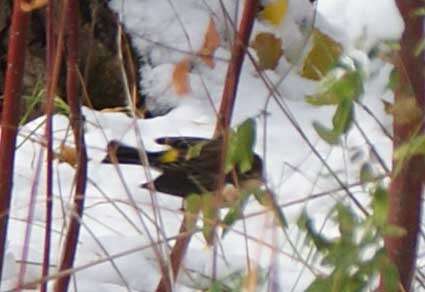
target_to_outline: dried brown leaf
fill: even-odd
[[[63,144],[60,146],[60,150],[59,153],[56,154],[56,156],[59,161],[60,162],[67,163],[72,166],[75,166],[77,163],[77,153],[75,148],[73,147],[67,146]]]
[[[215,65],[213,58],[216,49],[219,47],[220,43],[220,36],[214,22],[211,18],[205,35],[205,36],[203,44],[201,48],[198,53],[198,54],[204,63],[208,65],[209,67],[213,68]]]
[[[20,7],[22,11],[26,12],[30,12],[37,9],[44,7],[47,3],[49,1],[45,0],[20,0]]]
[[[251,46],[256,52],[257,56],[259,60],[259,64],[260,69],[264,70],[269,69],[274,70],[278,64],[280,59],[283,54],[282,46],[282,42],[280,38],[275,37],[272,33],[258,33],[255,38],[253,42],[252,40]]]
[[[340,44],[329,36],[316,29],[312,33],[313,44],[311,49],[304,60],[303,67],[301,72],[301,76],[313,80],[319,80],[329,72],[333,67],[340,57],[343,50],[341,44]]]
[[[403,125],[419,121],[423,116],[423,111],[416,101],[415,97],[411,96],[413,97],[406,98],[396,101],[392,108],[392,113],[398,124]]]
[[[189,58],[186,58],[181,61],[175,65],[174,70],[172,76],[172,81],[173,87],[177,95],[184,95],[189,93],[191,89],[190,88],[189,77],[188,77],[190,70],[191,66],[191,62]]]

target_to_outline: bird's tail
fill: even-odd
[[[107,156],[103,159],[102,163],[110,163],[127,164],[131,164],[144,165],[143,160],[143,152],[137,148],[126,145],[121,143],[117,141],[112,141],[108,143],[107,150]],[[155,167],[157,165],[161,155],[162,155],[162,152],[146,152],[148,160],[150,165]]]

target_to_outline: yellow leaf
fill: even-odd
[[[77,164],[77,156],[76,149],[72,147],[61,144],[59,153],[57,154],[56,155],[56,156],[60,163],[61,162],[68,163],[69,165],[74,166]]]
[[[191,66],[191,62],[189,58],[186,58],[181,61],[175,65],[172,77],[172,83],[175,91],[177,95],[184,95],[189,93],[190,91],[190,87],[189,80],[188,76],[190,71]]]
[[[339,58],[342,52],[342,46],[337,42],[330,37],[316,29],[312,32],[312,48],[308,53],[304,61],[302,70],[300,75],[306,78],[314,80],[319,80],[329,72],[333,67]]]
[[[393,110],[393,104],[390,102],[386,100],[382,99],[381,100],[383,104],[385,113],[388,114],[392,114]]]
[[[29,12],[43,7],[47,4],[48,1],[46,0],[20,0],[20,6],[21,10],[25,12]]]
[[[260,69],[271,69],[271,70],[275,69],[278,64],[279,60],[283,54],[282,46],[282,42],[280,38],[275,37],[272,33],[260,33],[256,35],[255,40],[251,43],[251,47],[255,50],[259,60],[259,65]]]
[[[423,111],[416,101],[415,97],[407,97],[409,98],[404,98],[396,101],[393,105],[391,109],[393,115],[396,122],[400,125],[405,125],[411,123],[416,122],[422,119],[423,115]]]
[[[214,53],[217,48],[219,47],[220,43],[220,36],[212,19],[210,19],[210,20],[204,40],[203,45],[198,53],[198,54],[204,63],[208,65],[209,67],[213,68],[215,65],[213,58]]]
[[[256,291],[258,282],[258,271],[256,267],[250,268],[246,276],[243,279],[243,285],[244,291]]]
[[[267,4],[265,5],[263,10],[260,12],[259,17],[262,20],[266,21],[275,26],[279,26],[283,21],[287,12],[288,6],[288,0],[276,0],[272,1],[272,0]]]

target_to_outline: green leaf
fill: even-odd
[[[267,192],[268,191],[262,190],[259,188],[257,189],[252,191],[253,195],[254,193],[255,198],[259,204],[264,205],[262,206],[267,206],[269,200]]]
[[[308,215],[305,209],[304,209],[300,215],[297,220],[297,227],[302,230],[307,230],[307,225],[310,223],[307,223],[311,220]]]
[[[337,74],[331,72],[324,80],[321,85],[321,88],[317,94],[307,97],[306,100],[309,103],[313,105],[332,105],[339,104],[343,100],[348,99],[354,101],[358,99],[362,95],[364,91],[363,86],[363,79],[360,71],[348,71],[341,77],[337,76]]]
[[[313,122],[313,126],[319,136],[326,142],[331,145],[334,145],[339,144],[340,140],[339,137],[341,136],[332,129],[329,129],[324,126],[318,122],[314,121],[316,122]]]
[[[420,135],[413,138],[408,142],[400,146],[395,150],[394,157],[397,160],[404,160],[416,155],[424,155],[425,153],[425,135]]]
[[[385,275],[382,277],[384,288],[385,291],[389,292],[393,292],[399,291],[399,280],[400,282],[398,271],[395,265],[386,257],[385,256],[381,262],[381,275]]]
[[[339,224],[339,229],[341,233],[341,237],[344,239],[352,240],[353,230],[354,232],[354,227],[356,226],[356,222],[355,217],[353,213],[348,207],[339,203],[336,205],[337,215],[337,220]]]
[[[384,226],[386,223],[388,219],[388,213],[389,207],[388,194],[386,190],[382,187],[378,186],[374,192],[373,194],[372,205],[373,214],[372,214],[374,222],[377,226]]]
[[[282,229],[288,227],[288,222],[282,210],[276,201],[275,197],[271,191],[267,190],[263,190],[259,188],[252,190],[249,192],[253,193],[258,203],[270,209],[273,213],[275,217],[275,219]]]
[[[204,236],[204,237],[208,244],[212,244],[213,243],[215,226],[217,222],[218,218],[218,210],[216,204],[216,199],[214,195],[210,193],[206,193],[201,196],[202,198],[203,223],[203,227],[202,232]]]
[[[313,95],[306,96],[306,102],[316,106],[329,105],[334,105],[338,104],[340,99],[338,95],[334,94],[333,95],[332,89],[335,83],[338,82],[338,78],[335,72],[331,72],[324,77],[320,83],[320,87],[318,93],[317,93]]]
[[[310,285],[305,291],[308,292],[315,292],[332,291],[332,283],[331,281],[328,277],[324,278],[318,276]]]
[[[420,7],[422,8],[415,9],[413,13],[414,16],[425,16],[425,7]]]
[[[400,74],[397,68],[393,68],[390,74],[389,79],[387,86],[390,89],[394,91],[395,90],[399,87],[400,83]]]
[[[355,275],[347,275],[347,280],[342,283],[343,285],[343,291],[351,292],[352,291],[365,291],[366,284],[365,281],[364,277],[363,277],[357,273],[353,274]]]
[[[337,96],[333,95],[308,95],[305,97],[305,101],[310,104],[315,106],[330,105],[334,105],[338,103],[339,99]]]
[[[382,227],[381,232],[382,236],[395,237],[401,237],[406,235],[406,231],[404,228],[394,225],[390,224],[386,224]]]
[[[268,196],[266,193],[269,203],[270,201],[270,207],[274,214],[275,218],[282,229],[283,228],[287,228],[288,226],[288,222],[282,210],[276,201],[276,199],[273,195],[269,193]]]
[[[414,55],[415,57],[419,57],[425,49],[425,38],[423,38],[415,47],[414,51]]]
[[[226,173],[230,172],[236,165],[239,169],[242,174],[243,173],[250,170],[252,166],[253,158],[253,147],[255,143],[256,131],[256,124],[254,119],[249,118],[239,125],[235,133],[231,134],[230,136],[225,168]]]
[[[58,97],[55,97],[54,100],[54,105],[57,112],[67,116],[69,116],[70,112],[70,108],[68,104],[62,99]]]
[[[395,174],[399,173],[401,170],[405,162],[412,158],[413,156],[418,155],[425,155],[425,135],[419,135],[412,138],[407,142],[398,147],[394,152],[394,160],[396,160]]]
[[[305,209],[299,218],[298,218],[297,222],[297,226],[301,229],[305,230],[307,235],[307,239],[313,242],[316,248],[320,251],[328,251],[332,246],[332,242],[316,231],[313,225],[313,222],[306,212],[305,213]]]
[[[186,210],[190,216],[189,215],[186,222],[185,222],[187,230],[192,230],[195,226],[197,220],[198,214],[202,208],[202,199],[200,195],[196,194],[191,194],[185,198],[185,202]]]
[[[237,132],[238,149],[237,153],[239,153],[238,160],[239,170],[243,173],[250,170],[252,166],[253,158],[253,147],[255,143],[256,133],[256,124],[254,119],[250,118],[245,121],[238,127]]]
[[[190,195],[186,197],[186,211],[192,214],[198,213],[201,209],[202,205],[202,200],[200,195],[196,194],[190,194]]]
[[[288,226],[288,222],[285,215],[284,214],[282,210],[277,204],[273,204],[272,209],[274,213],[276,219],[281,228],[287,228]]]
[[[386,189],[378,185],[374,191],[371,203],[372,215],[366,218],[359,217],[350,207],[338,202],[332,210],[330,214],[336,214],[333,221],[339,229],[339,235],[328,239],[315,229],[312,219],[304,212],[298,221],[298,225],[301,229],[306,231],[306,238],[313,242],[321,255],[321,264],[327,268],[330,274],[318,276],[305,291],[340,291],[344,292],[363,291],[374,285],[377,276],[383,275],[385,291],[398,291],[399,279],[397,270],[386,255],[386,251],[382,244],[382,236],[401,236],[406,233],[403,229],[387,223],[388,208],[389,203]],[[372,257],[368,256],[372,253]]]
[[[251,194],[251,192],[242,192],[241,196],[229,210],[227,214],[225,216],[223,220],[224,226],[222,236],[223,238],[238,219],[240,219],[243,213],[243,211],[249,198]]]
[[[363,184],[367,183],[372,182],[375,180],[375,177],[371,164],[367,162],[366,162],[361,166],[360,173],[360,182]]]
[[[260,204],[268,208],[273,212],[274,216],[275,219],[282,229],[288,227],[288,222],[282,210],[278,204],[275,197],[272,192],[268,191],[270,190],[264,190],[258,189],[253,191],[255,197]]]
[[[419,155],[424,155],[425,153],[425,137],[424,135],[420,135],[413,138],[408,142],[400,146],[395,150],[394,157],[397,160],[405,160],[411,158],[412,156]]]
[[[350,128],[352,124],[354,113],[353,104],[352,100],[348,99],[343,99],[339,104],[335,113],[332,120],[334,128],[334,132],[340,134],[347,133],[347,132]]]
[[[23,99],[25,104],[25,112],[23,116],[20,120],[19,125],[23,125],[24,124],[29,120],[30,116],[34,113],[34,109],[41,103],[44,97],[45,93],[43,86],[41,81],[37,80],[36,85],[35,83],[34,88],[32,94],[27,96],[28,95],[23,95]]]
[[[237,159],[237,151],[238,147],[237,136],[235,132],[230,132],[229,136],[229,140],[226,158],[225,161],[225,172],[226,174],[233,170],[234,167]]]
[[[208,292],[219,292],[223,291],[223,287],[222,283],[216,280],[212,282],[210,288],[209,286]]]
[[[350,72],[345,75],[342,80],[343,80],[340,89],[342,94],[341,98],[345,99],[349,99],[352,101],[356,101],[364,92],[363,76],[360,70],[356,70],[351,72]]]

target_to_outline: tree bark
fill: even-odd
[[[421,197],[423,189],[424,156],[415,156],[403,163],[402,170],[396,173],[393,166],[392,179],[389,190],[390,209],[389,214],[389,223],[397,225],[405,229],[406,235],[402,237],[391,237],[385,238],[385,244],[389,257],[396,266],[400,277],[400,283],[405,291],[410,291],[411,284],[414,274],[417,250],[418,235],[420,230],[421,208]],[[414,1],[398,0],[397,4],[405,22],[406,27],[401,40],[401,53],[394,64],[400,76],[400,81],[395,91],[395,106],[401,105],[409,99],[414,101],[422,115],[418,118],[411,118],[406,122],[406,116],[410,113],[405,111],[404,116],[394,115],[394,149],[403,144],[409,142],[414,135],[423,134],[423,126],[425,98],[424,65],[424,55],[415,56],[414,51],[423,36],[423,18],[412,15],[414,11],[424,5],[422,1]],[[381,280],[381,291],[385,291]],[[397,160],[392,164],[396,166]]]

